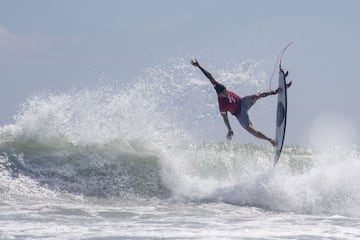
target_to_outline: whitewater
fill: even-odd
[[[209,136],[223,136],[226,132],[218,112],[215,92],[204,78],[193,69],[186,59],[172,59],[165,67],[159,66],[149,67],[134,81],[127,84],[102,84],[92,89],[76,88],[63,92],[41,92],[29,97],[20,107],[14,118],[14,122],[0,127],[0,239],[351,239],[360,239],[360,152],[358,146],[329,146],[325,147],[285,145],[279,164],[274,169],[272,162],[274,151],[269,144],[255,141],[235,141],[230,142],[210,140]],[[261,90],[267,85],[266,74],[262,71],[260,62],[250,60],[213,73],[235,92],[240,89],[250,92]],[[271,114],[276,107],[273,99],[259,104],[260,119]],[[275,113],[268,120],[270,128],[275,125]],[[235,134],[246,135],[237,125]],[[259,125],[266,128],[267,124],[259,120]]]

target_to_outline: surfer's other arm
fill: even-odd
[[[232,131],[230,123],[228,117],[227,113],[225,112],[226,113],[221,113],[222,116],[224,120],[225,125],[227,126],[228,130],[227,136],[226,136],[228,140],[231,140],[233,135],[234,135],[233,131]]]
[[[192,65],[199,68],[203,73],[210,81],[214,86],[217,82],[216,81],[211,74],[212,73],[210,73],[202,67],[200,65],[196,59],[192,59],[191,62]]]

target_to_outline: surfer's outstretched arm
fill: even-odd
[[[212,73],[210,73],[202,67],[200,65],[196,59],[192,59],[191,62],[192,65],[198,67],[203,73],[210,81],[214,86],[216,83],[216,81],[211,74]]]

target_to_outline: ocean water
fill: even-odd
[[[204,78],[194,73],[187,63],[179,61],[165,69],[158,67],[149,68],[135,82],[120,88],[108,85],[92,89],[73,89],[66,92],[34,94],[23,103],[14,117],[14,122],[0,128],[0,239],[360,239],[360,152],[357,146],[335,146],[319,148],[312,146],[285,146],[282,156],[276,168],[272,168],[273,149],[266,143],[254,143],[214,141],[198,137],[225,133],[212,127],[222,119],[218,117],[215,94]],[[249,61],[231,70],[217,73],[230,86],[253,90],[264,84],[265,76],[254,61]]]

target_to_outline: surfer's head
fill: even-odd
[[[214,87],[218,95],[224,92],[225,92],[226,88],[224,85],[220,84],[216,84]]]

